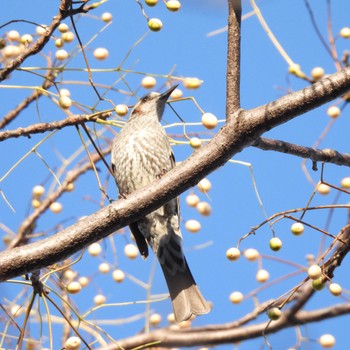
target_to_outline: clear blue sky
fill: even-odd
[[[181,198],[182,221],[193,219],[201,220],[202,228],[198,234],[190,234],[183,227],[184,245],[192,271],[203,293],[214,305],[212,312],[195,320],[195,326],[233,321],[252,310],[254,304],[251,298],[236,307],[229,302],[229,294],[237,289],[245,294],[261,285],[255,281],[257,262],[248,263],[243,257],[239,262],[231,263],[225,257],[226,248],[236,245],[240,237],[265,219],[255,194],[248,166],[230,163],[209,176],[213,186],[208,198],[201,194],[201,199],[210,201],[213,211],[210,217],[204,218],[185,204],[185,193]],[[163,22],[163,31],[151,33],[132,51],[123,68],[137,72],[166,76],[173,68],[173,75],[181,77],[198,77],[205,82],[199,90],[187,90],[180,85],[186,96],[193,96],[203,110],[213,113],[220,119],[225,119],[226,32],[209,38],[208,33],[225,26],[227,13],[225,1],[182,1],[182,9],[177,13],[170,13],[161,2],[154,8],[145,7],[148,17],[159,17]],[[242,23],[242,45],[241,100],[243,108],[253,108],[282,96],[288,91],[306,87],[306,83],[288,75],[288,66],[267,37],[256,17],[250,17]],[[131,47],[147,30],[147,23],[136,1],[109,1],[88,16],[79,20],[77,26],[82,42],[86,43],[104,26],[103,22],[90,17],[108,11],[113,14],[113,22],[86,48],[91,68],[116,68]],[[252,164],[257,186],[268,215],[285,210],[305,206],[313,190],[301,168],[302,159],[251,148],[239,153],[234,159]],[[307,75],[314,66],[322,66],[327,74],[335,72],[334,64],[317,37],[302,0],[262,0],[258,3],[269,26],[292,59],[301,65]],[[271,281],[296,269],[268,258],[272,256],[306,265],[305,254],[318,254],[321,237],[319,232],[308,230],[300,237],[291,236],[289,228],[292,222],[283,219],[275,227],[278,237],[283,240],[283,249],[278,253],[271,252],[268,242],[272,235],[267,225],[242,243],[242,249],[253,247],[268,257],[262,260],[263,267],[270,270]],[[16,210],[15,215],[4,202],[0,200],[0,221],[15,231],[29,211],[32,186],[44,182],[47,189],[54,180],[38,157],[31,154],[1,183],[0,187]],[[103,245],[105,254],[103,259],[86,256],[75,266],[83,274],[94,277],[90,287],[74,298],[82,312],[90,308],[94,294],[102,291],[110,303],[146,299],[145,290],[129,280],[117,286],[110,276],[101,276],[97,271],[98,263],[104,261],[115,264],[116,258],[108,238]],[[94,175],[88,173],[79,180],[73,193],[64,195],[60,200],[65,208],[59,216],[48,212],[38,223],[37,232],[46,232],[59,223],[62,228],[97,210],[101,196]],[[330,121],[324,106],[270,132],[264,136],[312,147]],[[38,23],[48,24],[57,11],[57,2],[11,0],[6,4],[0,14],[0,24],[14,19],[25,19]],[[62,156],[68,158],[82,145],[73,126],[48,139],[38,150],[53,170],[57,171]],[[65,114],[46,98],[41,98],[38,103],[29,107],[8,128],[23,127],[40,121],[48,122],[65,118]],[[153,256],[145,262],[140,258],[132,262],[124,257],[123,248],[129,237],[129,232],[114,237],[118,267],[146,283],[152,270]],[[348,316],[300,328],[302,335],[316,340],[322,333],[333,333],[337,339],[336,349],[345,349],[349,343],[349,334],[341,329],[350,320]],[[19,159],[44,137],[40,135],[30,139],[13,139],[0,144],[3,156],[0,164],[0,178]],[[73,99],[88,107],[98,102],[91,86],[74,84],[78,79],[87,82],[87,73],[74,71],[66,71],[61,79],[66,82],[65,87],[71,90]],[[349,145],[347,108],[321,142],[321,148],[333,148],[341,152],[348,152]],[[29,94],[31,89],[0,89],[0,115],[4,115]],[[98,318],[124,318],[144,312],[144,305],[105,308],[92,316]],[[343,26],[349,26],[350,3],[345,0],[333,2],[333,32],[337,33]],[[265,289],[257,295],[259,301],[278,297],[303,279],[302,274]],[[172,105],[186,122],[199,122],[202,115],[190,100]],[[289,329],[268,338],[274,349],[283,349],[296,345],[295,330]],[[35,86],[41,79],[24,72],[14,72],[9,80],[1,85]],[[145,323],[141,320],[108,329],[117,337],[122,338],[140,331]],[[326,37],[326,1],[311,0],[315,17],[322,33]],[[343,177],[350,176],[349,168],[326,165],[325,176],[327,181],[337,185]],[[339,302],[325,290],[314,297],[307,307],[311,309]],[[348,218],[344,209],[334,214],[329,231],[336,235]],[[147,92],[139,86],[142,75],[130,73],[124,77],[130,87],[140,96]],[[93,81],[98,84],[113,84],[119,77],[118,73],[93,73]],[[329,212],[318,212],[305,216],[310,223],[324,229]],[[160,269],[157,265],[152,293],[166,293],[166,287]],[[171,310],[170,300],[152,304],[151,309],[164,315],[163,326],[167,325],[166,316]],[[15,29],[22,33],[33,33],[35,29],[32,24],[14,23],[2,29],[2,33]],[[116,92],[110,92],[106,95],[116,103],[133,104],[136,100]],[[94,60],[92,53],[96,47],[106,47],[109,51],[109,58],[101,62]],[[336,271],[335,280],[348,289],[346,259],[343,267]],[[192,152],[189,146],[175,145],[174,149],[177,160],[181,161]],[[27,60],[22,67],[45,67],[46,63],[44,57],[36,56]],[[333,190],[328,196],[317,196],[312,203],[316,205],[333,203],[337,191]],[[1,285],[1,293],[9,299],[20,290],[18,286]],[[239,349],[258,349],[263,342],[262,338],[240,344]],[[84,68],[82,56],[78,55],[69,63],[68,68]],[[168,107],[164,119],[167,124],[178,122],[176,115]],[[338,38],[336,44],[340,57],[350,42]],[[315,183],[320,179],[320,172],[311,172],[311,163],[307,161],[307,167]],[[108,192],[112,198],[117,198],[117,191],[111,180]],[[304,349],[320,349],[319,345],[311,340]],[[243,2],[243,14],[251,11],[248,0]],[[43,52],[54,54],[55,48],[52,42]],[[108,102],[98,104],[97,109],[112,108]],[[101,163],[100,170],[101,179],[105,180],[106,170]],[[182,134],[182,128],[167,129],[171,133]],[[128,87],[121,81],[115,86],[125,91]],[[187,131],[204,132],[203,127],[195,127]],[[76,40],[66,47],[72,51],[77,44]],[[157,88],[161,88],[166,79],[159,78]],[[349,199],[342,195],[338,201],[345,204]],[[231,345],[219,347],[231,350]],[[203,244],[204,249],[193,249]],[[80,113],[77,108],[71,112]],[[267,319],[263,316],[258,321]]]

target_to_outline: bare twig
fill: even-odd
[[[53,20],[50,25],[46,27],[45,33],[39,37],[37,41],[32,45],[25,49],[22,54],[17,57],[3,69],[0,69],[0,81],[5,80],[9,75],[12,72],[22,64],[27,58],[40,52],[45,46],[49,41],[51,36],[62,20],[68,16],[73,15],[80,13],[86,13],[91,10],[95,8],[93,4],[84,7],[83,5],[76,9],[70,9],[69,6],[72,1],[66,0],[61,0],[60,5],[60,9],[57,15],[53,17]]]
[[[226,118],[231,118],[236,111],[240,108],[240,39],[241,31],[240,33],[241,17],[241,0],[229,0],[228,3],[229,12],[228,21],[228,37],[227,60],[226,87],[226,97],[227,101],[226,108]]]
[[[30,137],[30,135],[61,129],[68,126],[71,126],[93,121],[97,119],[105,120],[107,118],[111,116],[111,112],[104,112],[96,113],[93,116],[89,115],[74,115],[60,121],[56,121],[49,123],[43,123],[33,124],[25,128],[20,127],[14,130],[9,130],[0,132],[0,142],[11,138],[23,137],[22,136]]]
[[[42,201],[40,207],[35,210],[24,220],[18,230],[17,236],[11,242],[8,246],[8,249],[13,249],[13,248],[24,244],[27,240],[28,235],[30,234],[34,227],[36,222],[41,215],[48,209],[50,205],[60,197],[69,188],[70,184],[77,180],[77,179],[87,171],[92,169],[93,167],[91,162],[96,163],[101,159],[99,154],[96,153],[91,155],[91,160],[86,161],[83,165],[76,168],[72,170],[67,173],[66,177],[59,188]],[[109,153],[111,149],[111,146],[108,146],[100,152],[105,155]]]
[[[262,138],[258,138],[253,146],[263,150],[270,150],[280,152],[297,156],[303,158],[312,160],[314,162],[326,162],[346,166],[350,166],[350,154],[342,154],[334,150],[330,149],[326,149],[320,150],[308,147],[298,145],[278,140],[274,140],[260,137]]]
[[[29,106],[32,102],[36,101],[39,97],[43,95],[43,94],[42,90],[35,90],[30,96],[26,98],[13,109],[3,117],[3,118],[0,122],[0,129],[4,128],[7,125],[17,117],[21,111],[22,111]],[[54,71],[49,71],[46,76],[44,81],[42,84],[42,89],[45,90],[49,89],[54,83],[55,75],[56,77],[56,72]]]
[[[300,311],[294,316],[293,320],[287,320],[283,318],[278,321],[273,322],[266,328],[267,325],[270,321],[239,328],[225,328],[225,325],[212,326],[211,331],[206,328],[192,328],[187,330],[166,328],[157,330],[146,334],[140,334],[127,338],[118,340],[118,344],[110,344],[109,346],[98,349],[101,350],[116,350],[121,348],[126,350],[135,348],[142,349],[148,347],[152,347],[148,344],[156,343],[156,347],[160,346],[166,348],[182,347],[203,346],[226,344],[253,339],[261,336],[263,332],[266,335],[275,333],[280,330],[298,325],[315,322],[343,315],[350,313],[350,303],[345,303],[311,311]]]

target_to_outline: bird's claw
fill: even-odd
[[[160,174],[158,174],[157,173],[156,178],[159,179],[163,176],[168,172],[166,169],[163,169]]]
[[[126,199],[127,197],[127,193],[119,193],[118,195],[118,199]]]

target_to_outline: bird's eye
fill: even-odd
[[[144,103],[145,102],[149,100],[149,96],[147,95],[145,96],[141,99]]]

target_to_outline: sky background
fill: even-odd
[[[225,252],[253,227],[265,220],[256,196],[249,168],[240,164],[229,163],[208,176],[213,185],[208,197],[195,190],[202,200],[210,201],[213,215],[204,218],[185,203],[186,193],[181,196],[182,222],[196,218],[203,226],[198,234],[190,234],[183,226],[184,247],[191,269],[204,296],[214,304],[212,312],[195,320],[193,326],[230,322],[250,312],[254,306],[254,300],[249,298],[239,305],[232,305],[229,300],[230,293],[237,290],[245,294],[261,286],[254,278],[259,264],[242,259],[233,263],[226,259]],[[160,17],[164,26],[160,32],[148,34],[132,51],[122,68],[132,71],[124,76],[126,83],[118,82],[115,87],[127,92],[128,86],[140,97],[149,91],[139,87],[144,74],[156,74],[158,83],[155,90],[162,90],[170,70],[177,77],[197,77],[205,81],[199,90],[187,90],[180,84],[185,96],[193,96],[204,111],[213,113],[220,119],[225,119],[226,32],[208,37],[209,33],[226,25],[227,10],[225,1],[182,1],[182,9],[176,13],[168,12],[161,1],[155,8],[144,7],[148,17]],[[255,16],[242,22],[241,108],[248,109],[260,106],[309,84],[288,75],[288,66],[266,35]],[[86,43],[105,26],[98,18],[105,11],[113,13],[113,23],[102,31],[86,48],[90,67],[104,69],[118,67],[130,48],[148,31],[147,23],[136,1],[111,1],[78,20],[77,26],[82,43]],[[233,159],[251,164],[259,193],[268,215],[306,205],[314,189],[302,170],[302,160],[292,156],[248,148]],[[82,313],[92,307],[94,294],[103,293],[111,303],[146,299],[146,291],[129,278],[119,285],[113,282],[111,275],[98,274],[98,264],[105,261],[146,283],[153,270],[154,260],[153,255],[145,262],[139,257],[131,262],[123,253],[124,245],[130,241],[130,234],[126,231],[102,242],[103,255],[93,259],[86,253],[74,267],[79,273],[92,278],[91,285],[72,298]],[[265,19],[288,54],[308,75],[314,66],[322,66],[328,74],[335,72],[334,64],[317,37],[303,0],[263,0],[258,2]],[[300,237],[290,235],[291,220],[284,219],[275,225],[276,234],[283,242],[283,249],[276,254],[268,248],[272,232],[266,225],[242,243],[241,249],[256,248],[263,254],[262,266],[270,272],[270,282],[296,270],[288,261],[307,266],[305,254],[317,254],[322,237],[319,232],[308,230]],[[48,170],[37,156],[32,154],[22,161],[0,185],[16,212],[12,212],[4,202],[0,200],[0,221],[15,232],[30,210],[31,192],[34,185],[41,184],[48,190],[54,181]],[[62,196],[63,211],[57,215],[48,211],[38,222],[36,231],[48,233],[69,225],[99,209],[101,197],[94,174],[88,173],[77,182],[74,192]],[[328,106],[323,106],[269,132],[263,136],[311,147],[331,122],[326,112]],[[91,86],[74,83],[78,81],[87,82],[87,74],[79,69],[85,66],[82,55],[78,54],[67,64],[68,69],[60,78],[62,87],[71,89],[72,99],[85,107],[71,109],[73,113],[80,113],[97,104],[97,110],[112,108],[109,102],[99,102]],[[57,12],[58,2],[11,0],[0,13],[0,23],[4,24],[13,19],[26,19],[37,23],[48,24]],[[82,145],[73,127],[64,129],[46,141],[38,150],[41,155],[54,171]],[[40,84],[42,78],[26,72],[14,72],[9,80],[0,84],[0,116],[4,115],[33,91],[30,87]],[[349,333],[344,328],[350,318],[346,316],[300,328],[302,335],[310,339],[301,349],[319,349],[316,339],[324,333],[333,333],[338,341],[334,349],[345,349],[350,342]],[[46,96],[23,112],[8,128],[22,127],[42,121],[47,122],[64,119],[67,115]],[[25,154],[45,136],[39,135],[29,138],[12,139],[1,143],[0,178]],[[322,141],[320,148],[333,148],[340,152],[348,152],[350,142],[348,112],[346,107]],[[107,307],[93,313],[92,319],[126,319],[145,312],[144,304],[120,307]],[[260,301],[278,297],[300,282],[306,275],[302,273],[261,290],[256,297]],[[350,3],[345,0],[332,1],[333,32],[335,37],[342,27],[349,26]],[[267,337],[274,349],[292,348],[297,343],[295,329],[288,329]],[[123,338],[141,331],[146,323],[142,317],[137,321],[106,328],[116,338]],[[200,121],[201,113],[190,100],[171,104],[187,123]],[[321,32],[326,38],[327,18],[326,1],[309,0]],[[350,175],[350,169],[327,164],[325,168],[325,180],[337,186],[342,178]],[[341,302],[325,290],[313,297],[306,309],[312,309]],[[311,204],[347,203],[349,199],[333,189],[328,196],[316,195]],[[346,210],[338,210],[330,219],[329,232],[336,235],[347,220]],[[95,72],[92,77],[96,84],[113,84],[121,76],[116,72]],[[324,229],[330,213],[317,211],[306,215],[306,221]],[[21,285],[1,284],[0,289],[3,304],[20,293]],[[151,289],[154,294],[167,293],[161,270],[157,265]],[[171,310],[170,300],[151,304],[151,309],[163,315],[162,327],[167,325],[166,316]],[[22,34],[36,32],[32,24],[17,22],[2,28],[2,34],[15,28]],[[334,279],[346,289],[350,288],[346,258]],[[116,103],[134,104],[135,98],[110,90],[106,96]],[[21,67],[46,67],[46,59],[42,54],[28,59]],[[174,145],[174,150],[177,161],[185,159],[193,150],[187,145]],[[239,349],[260,349],[265,342],[261,338],[239,344]],[[109,57],[104,61],[96,61],[92,53],[97,46],[109,49]],[[164,117],[165,125],[179,122],[174,112],[168,107]],[[345,39],[337,38],[336,45],[340,57],[349,44]],[[306,162],[307,168],[315,184],[320,178],[320,171],[312,173],[311,162]],[[114,199],[118,192],[110,178],[107,193]],[[46,55],[55,55],[53,41],[42,51]],[[108,171],[99,163],[101,180],[106,181]],[[187,128],[188,132],[206,133],[205,128],[200,127]],[[183,134],[182,127],[166,129],[171,134]],[[243,1],[243,14],[252,11],[248,1]],[[78,44],[76,40],[65,47],[71,53]],[[232,349],[233,345],[222,345],[220,349]],[[256,322],[266,321],[264,314]],[[110,129],[105,136],[112,137]],[[8,84],[15,88],[3,88]],[[78,158],[86,156],[83,151]]]

